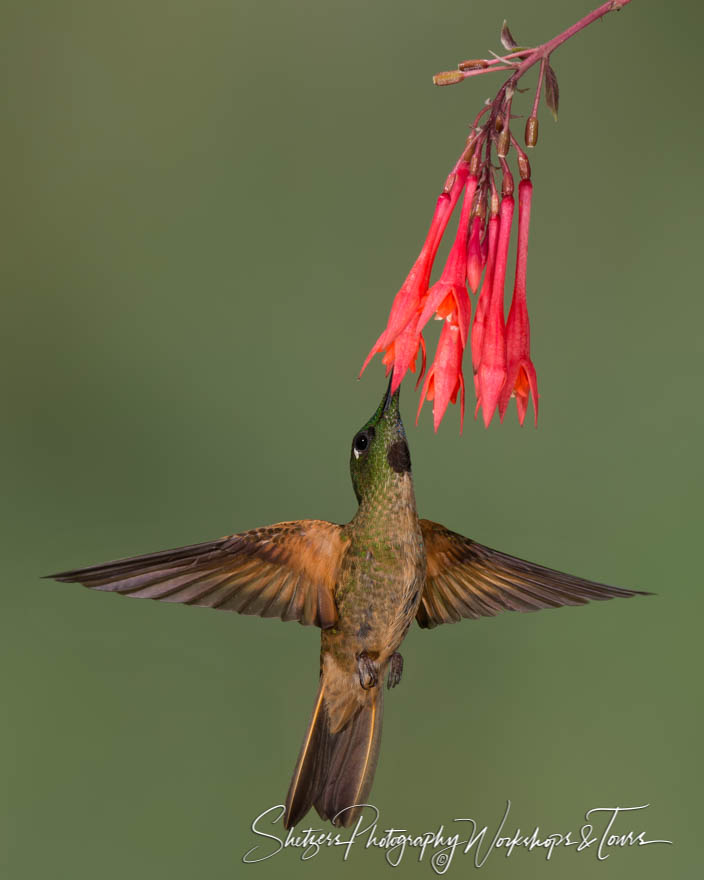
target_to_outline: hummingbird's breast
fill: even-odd
[[[356,656],[364,651],[382,667],[400,645],[417,612],[425,579],[426,561],[423,538],[414,503],[390,505],[379,515],[353,520],[349,528],[350,543],[341,567],[335,594],[338,616],[338,621],[333,631],[323,632],[323,651],[330,651],[338,662],[356,664]]]

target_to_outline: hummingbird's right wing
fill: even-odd
[[[77,582],[94,589],[135,597],[202,606],[285,620],[296,620],[305,625],[313,624],[325,628],[332,627],[338,618],[333,593],[341,560],[348,543],[341,535],[342,526],[325,521],[303,520],[276,524],[208,542],[48,576],[62,582]]]
[[[452,623],[464,618],[474,619],[510,610],[525,612],[568,605],[582,605],[590,601],[649,594],[640,591],[617,588],[579,578],[496,551],[429,520],[420,520],[427,557],[427,577],[416,619],[422,628],[431,628],[443,623]]]

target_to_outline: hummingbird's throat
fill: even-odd
[[[404,439],[400,439],[391,444],[387,452],[387,458],[390,468],[395,472],[400,474],[410,472],[411,468],[410,452],[407,444]]]

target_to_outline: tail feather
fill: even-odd
[[[290,828],[297,824],[313,805],[323,819],[332,821],[334,825],[346,827],[355,821],[359,813],[355,806],[364,803],[371,789],[378,759],[383,715],[383,688],[376,687],[368,692],[368,699],[344,727],[332,734],[325,702],[325,677],[321,681],[310,723],[304,739],[288,792],[284,820],[285,827]]]
[[[312,715],[299,755],[287,796],[284,822],[285,828],[291,828],[304,817],[311,807],[323,780],[323,776],[328,760],[330,740],[329,725],[324,704],[324,680],[322,676]]]
[[[376,687],[370,693],[369,703],[362,707],[348,724],[334,736],[332,752],[323,787],[314,804],[322,818],[332,820],[333,824],[345,827],[355,822],[360,811],[353,806],[365,803],[371,789],[378,760],[383,716],[383,687]],[[335,818],[343,810],[343,814]]]

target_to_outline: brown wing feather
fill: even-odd
[[[209,607],[249,614],[292,620],[327,628],[335,624],[337,616],[333,593],[340,563],[348,542],[341,535],[341,526],[325,521],[304,520],[277,524],[207,542],[48,576],[62,582],[76,582],[97,590],[115,592],[128,596]]]
[[[639,591],[617,588],[574,577],[494,550],[427,520],[420,520],[427,557],[427,579],[416,618],[421,628],[431,628],[440,624],[456,622],[463,618],[475,619],[484,616],[494,616],[502,611],[513,610],[525,612],[568,605],[581,605],[590,601],[650,594]]]

